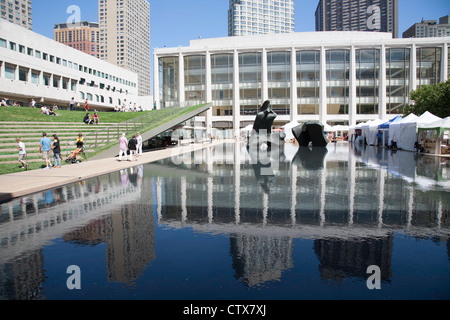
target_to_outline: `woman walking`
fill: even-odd
[[[53,135],[54,141],[52,147],[53,152],[54,164],[55,168],[61,168],[61,150],[60,141],[57,135],[55,134]]]

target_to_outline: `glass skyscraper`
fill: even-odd
[[[228,14],[228,36],[235,36],[263,34],[276,33],[288,33],[295,32],[295,11],[294,0],[234,0],[230,0],[230,6]]]

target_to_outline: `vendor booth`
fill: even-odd
[[[399,134],[397,140],[397,147],[402,150],[409,151],[417,151],[418,135],[418,128],[440,120],[443,120],[427,111],[418,118],[412,120],[408,122],[404,122],[400,124]]]
[[[434,154],[437,155],[450,154],[450,117],[436,121],[427,125],[423,125],[418,128],[418,140],[422,150],[426,153]]]
[[[390,147],[392,143],[391,142],[389,139],[389,134],[390,126],[401,121],[403,118],[399,116],[398,116],[393,119],[378,126],[378,131],[382,131],[381,132],[383,136],[382,141],[382,145]]]

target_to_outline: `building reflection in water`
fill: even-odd
[[[367,267],[374,264],[381,267],[383,281],[391,281],[392,275],[393,234],[397,232],[420,238],[435,238],[448,244],[449,223],[447,167],[440,160],[418,157],[414,154],[360,146],[353,147],[333,145],[317,152],[288,145],[276,158],[271,158],[270,176],[261,175],[261,167],[241,144],[233,144],[204,150],[183,157],[183,162],[174,163],[174,158],[101,177],[48,192],[30,196],[1,205],[0,236],[0,297],[7,299],[32,299],[39,296],[44,280],[42,248],[56,239],[87,246],[106,245],[107,280],[131,285],[139,279],[155,258],[155,224],[173,229],[190,228],[196,232],[227,235],[230,239],[230,251],[235,277],[245,285],[251,287],[282,279],[283,273],[294,267],[293,251],[295,239],[313,240],[313,250],[319,261],[318,270],[323,281],[341,282],[347,277],[367,278]]]
[[[416,164],[424,162],[413,153],[397,153],[375,148],[352,149],[348,146],[331,146],[326,149],[291,148],[279,155],[282,160],[277,170],[267,170],[268,176],[260,175],[262,169],[277,167],[267,163],[254,163],[258,156],[250,153],[245,147],[237,144],[234,151],[234,165],[223,165],[228,149],[204,150],[214,154],[202,155],[217,164],[214,171],[208,170],[207,164],[188,161],[178,168],[190,172],[180,178],[164,178],[166,188],[158,193],[167,195],[158,205],[159,211],[158,223],[177,228],[193,228],[196,232],[230,234],[230,250],[236,277],[248,286],[260,285],[265,282],[281,279],[283,272],[292,268],[294,264],[292,256],[294,239],[313,239],[313,249],[319,260],[319,271],[323,280],[340,283],[347,277],[367,278],[367,268],[371,265],[378,265],[382,269],[382,281],[390,281],[392,277],[391,263],[394,233],[398,232],[419,238],[436,238],[447,242],[449,230],[448,208],[446,182],[421,176]],[[164,161],[160,164],[152,164],[157,172],[159,167],[171,166],[170,161]],[[167,196],[178,193],[182,195],[179,199]],[[442,172],[443,167],[428,170]]]

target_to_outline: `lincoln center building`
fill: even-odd
[[[331,125],[352,125],[370,120],[392,118],[403,113],[403,108],[412,102],[409,97],[411,91],[425,85],[434,84],[448,80],[450,37],[422,39],[393,39],[392,33],[354,32],[310,32],[272,35],[261,35],[193,40],[189,47],[163,48],[154,50],[154,99],[160,109],[177,105],[193,105],[207,102],[213,104],[213,108],[203,117],[196,120],[206,122],[206,127],[238,130],[254,122],[255,117],[264,101],[270,100],[273,110],[278,115],[275,125],[281,125],[293,121],[301,122],[314,120]]]

